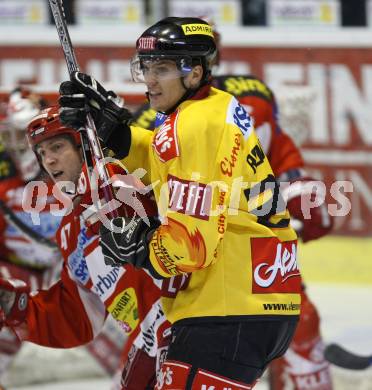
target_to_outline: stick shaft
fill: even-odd
[[[91,160],[93,159],[98,171],[102,184],[109,183],[109,176],[105,166],[102,162],[104,157],[102,151],[98,138],[94,122],[92,117],[88,112],[86,131],[87,138],[82,134],[82,138],[84,157],[90,171],[93,169]],[[49,3],[61,45],[65,58],[69,74],[75,71],[79,71],[79,67],[77,61],[68,30],[60,0],[49,0]],[[109,202],[114,199],[114,193],[111,185],[103,185],[103,191],[104,197],[107,202]],[[108,214],[110,218],[114,218],[118,216],[117,210],[111,209]],[[86,155],[90,149],[92,156]],[[89,141],[89,147],[85,144]]]
[[[63,9],[61,5],[60,0],[49,0],[49,2],[55,24],[63,51],[65,58],[69,74],[75,71],[79,71],[79,67],[77,62],[73,48],[64,15]]]

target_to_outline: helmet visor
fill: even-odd
[[[141,83],[146,83],[152,80],[158,81],[175,79],[184,77],[192,71],[192,58],[188,56],[173,55],[136,55],[131,61],[131,72],[133,81]]]

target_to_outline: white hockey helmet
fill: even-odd
[[[41,99],[38,95],[32,94],[29,90],[22,88],[17,88],[10,93],[6,109],[6,117],[1,127],[1,137],[6,149],[12,154],[22,176],[25,181],[31,180],[39,174],[40,168],[36,158],[34,154],[28,145],[26,134],[27,125],[34,117],[40,113],[41,107]]]
[[[7,110],[7,117],[9,125],[14,129],[19,130],[25,131],[28,124],[32,118],[39,114],[40,110],[40,105],[36,98],[29,91],[19,88],[17,88],[10,93]]]

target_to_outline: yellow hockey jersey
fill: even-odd
[[[204,98],[184,101],[172,114],[163,117],[161,123],[153,132],[137,127],[131,127],[132,141],[128,157],[122,161],[130,172],[142,167],[148,172],[143,182],[152,184],[163,223],[156,231],[149,246],[151,264],[159,274],[166,278],[163,283],[163,306],[168,319],[172,322],[189,319],[196,320],[206,317],[225,320],[231,316],[240,320],[260,316],[290,316],[299,314],[301,278],[297,262],[297,236],[289,224],[289,215],[283,204],[270,166],[253,129],[249,115],[232,95],[211,87]]]

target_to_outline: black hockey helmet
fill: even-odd
[[[199,64],[203,67],[204,73],[203,82],[208,80],[214,60],[217,54],[217,49],[212,29],[210,25],[202,19],[193,17],[168,17],[161,20],[146,30],[139,38],[136,43],[136,48],[137,54],[132,63],[132,76],[135,81],[139,81],[137,76],[141,73],[141,62],[153,59],[171,59],[175,61],[180,71],[186,73],[191,70],[191,67]],[[137,67],[134,66],[137,60]]]

